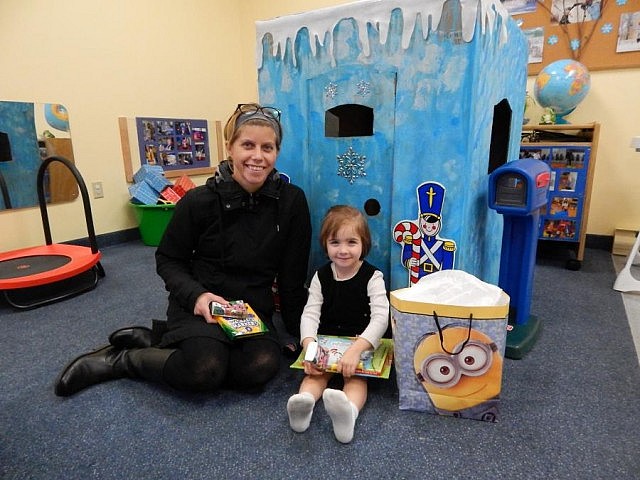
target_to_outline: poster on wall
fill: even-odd
[[[640,11],[621,14],[616,51],[618,53],[623,52],[640,51]]]
[[[601,0],[576,1],[558,0],[552,0],[551,9],[551,22],[563,25],[570,24],[594,21],[600,19],[601,9]]]
[[[209,134],[206,120],[162,118],[136,118],[136,125],[139,143],[141,164],[160,165],[167,172],[179,170],[188,170],[210,167],[211,163],[209,149]]]
[[[544,27],[539,27],[534,29],[522,30],[527,39],[529,56],[528,54],[528,63],[541,63],[543,58],[544,44]]]
[[[535,12],[537,4],[537,0],[501,0],[505,8],[512,14],[518,14],[530,12]]]

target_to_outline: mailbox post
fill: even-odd
[[[550,175],[550,168],[545,162],[530,158],[526,158],[507,163],[492,172],[489,179],[489,207],[504,216],[504,224],[499,275],[499,285],[510,297],[509,326],[505,356],[517,359],[521,358],[533,347],[541,327],[541,321],[530,313],[532,291],[539,223],[539,209],[547,203]]]

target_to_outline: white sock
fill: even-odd
[[[290,425],[293,430],[300,433],[306,431],[309,427],[315,403],[315,400],[312,394],[308,392],[302,392],[291,396],[287,403],[287,409]]]
[[[355,423],[359,413],[357,407],[349,400],[344,392],[340,390],[326,388],[323,394],[323,401],[327,412],[331,418],[336,439],[342,443],[348,443],[352,440],[354,433]]]

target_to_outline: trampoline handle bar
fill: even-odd
[[[59,162],[66,166],[74,176],[78,185],[83,201],[85,217],[90,247],[93,254],[98,253],[98,248],[93,221],[90,202],[89,195],[86,185],[80,173],[76,167],[71,161],[64,157],[58,156],[50,156],[44,159],[38,170],[37,177],[37,191],[46,244],[49,245],[53,244],[51,233],[46,202],[44,181],[45,173],[49,165],[53,162]]]

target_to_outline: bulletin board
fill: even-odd
[[[557,60],[571,58],[580,62],[592,71],[599,70],[640,67],[640,0],[502,0],[529,40],[529,54],[528,75],[537,75],[544,67]],[[599,3],[599,15],[594,21],[591,16],[594,5]],[[522,9],[523,3],[528,6]]]
[[[119,117],[119,125],[125,173],[128,182],[133,182],[133,173],[142,165],[161,165],[166,178],[175,178],[185,175],[213,174],[216,165],[223,160],[221,121],[214,121],[214,132],[209,131],[208,122],[204,120],[165,118],[135,118]],[[212,158],[209,145],[215,140],[217,147],[216,152]]]

